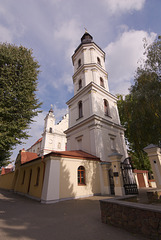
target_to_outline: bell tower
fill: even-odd
[[[108,75],[105,68],[105,52],[93,41],[93,37],[87,32],[85,32],[81,39],[81,43],[77,48],[72,56],[72,60],[74,68],[73,82],[74,86],[74,95],[67,103],[69,110],[69,127],[66,131],[67,137],[67,150],[82,150],[98,157],[103,161],[110,161],[109,156],[112,153],[116,151],[122,155],[123,159],[127,156],[124,138],[124,130],[120,123],[120,121],[117,106],[117,98],[109,92],[108,81]]]
[[[72,57],[72,60],[74,68],[73,82],[74,86],[74,95],[75,95],[83,88],[88,85],[91,81],[101,86],[108,91],[109,91],[107,79],[107,73],[105,69],[105,52],[100,48],[93,42],[93,38],[89,33],[85,32],[81,39],[81,43],[75,51],[75,52]]]

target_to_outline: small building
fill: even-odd
[[[147,188],[149,187],[149,183],[148,170],[140,170],[134,169],[133,171],[135,176],[138,187],[139,188]]]
[[[11,164],[9,164],[9,165],[5,167],[1,167],[1,175],[7,174],[7,173],[15,171],[14,170],[14,166]]]

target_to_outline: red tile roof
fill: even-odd
[[[100,161],[100,159],[99,158],[95,156],[80,150],[77,150],[73,151],[53,151],[50,153],[46,155],[50,155],[63,157],[67,157],[80,159],[84,159],[93,160]]]
[[[9,168],[2,167],[1,170],[1,175],[3,175],[13,171],[13,169]]]
[[[42,141],[42,137],[38,139],[32,146],[27,149],[29,149],[36,145],[38,143]]]
[[[134,169],[133,172],[136,173],[148,173],[148,170],[140,170]]]
[[[35,145],[40,142],[42,141],[42,137],[38,139],[33,145]]]
[[[38,156],[36,153],[28,152],[27,152],[23,150],[21,152],[21,164],[31,161],[34,159],[38,158]]]
[[[77,151],[53,151],[43,156],[45,159],[45,156],[47,156],[51,155],[56,157],[73,158],[85,160],[91,160],[100,161],[100,159],[99,158],[95,156],[90,154],[83,151],[77,150],[79,151],[75,150]],[[21,164],[24,164],[29,162],[40,158],[36,153],[29,152],[25,152],[25,150],[22,150],[21,153]]]

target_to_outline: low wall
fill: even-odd
[[[13,184],[14,172],[12,172],[2,175],[0,175],[0,188],[5,189],[11,190],[13,188]]]
[[[161,189],[156,189],[148,191],[147,190],[147,195],[149,203],[161,203]]]
[[[123,201],[123,198],[119,198],[117,199],[100,200],[101,214],[101,218],[103,223],[109,224],[126,229],[126,230],[134,233],[138,233],[142,234],[148,238],[146,239],[153,239],[157,240],[161,239],[161,209],[160,207],[148,204],[135,203],[131,202]]]

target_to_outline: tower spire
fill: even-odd
[[[53,114],[53,105],[51,103],[51,106],[49,112],[52,112]]]
[[[84,27],[85,31],[85,33],[88,33],[88,31],[86,27]]]

